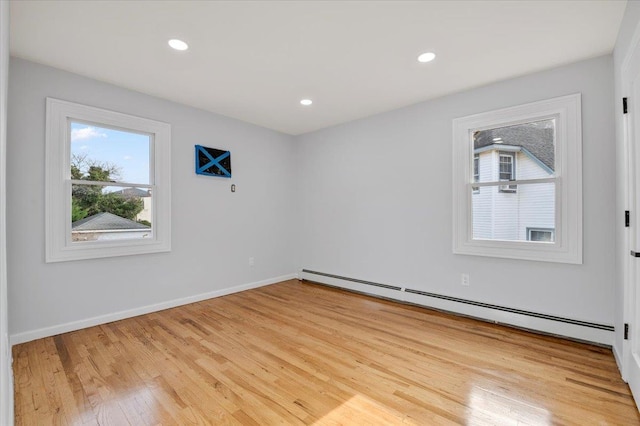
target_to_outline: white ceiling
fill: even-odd
[[[612,52],[626,3],[622,1],[306,1],[201,2],[181,1],[13,1],[11,5],[11,51],[13,55],[291,134],[300,134],[489,83]],[[191,46],[187,52],[174,51],[166,45],[169,38],[181,38]],[[415,60],[418,54],[431,50],[439,55],[433,63],[421,64]],[[315,103],[308,108],[298,104],[301,98],[311,98]]]

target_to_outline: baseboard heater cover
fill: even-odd
[[[413,289],[373,282],[330,274],[304,269],[301,272],[310,274],[332,278],[378,287],[434,298],[470,305],[512,313],[532,317],[549,320],[612,332],[615,331],[614,326],[583,321],[529,311],[465,299],[428,292]]]
[[[401,287],[385,284],[379,283],[363,280],[341,276],[325,273],[303,269],[302,272],[304,272],[316,275],[348,281],[377,287],[385,288],[398,291],[402,291]]]

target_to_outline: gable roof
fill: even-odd
[[[141,198],[150,197],[151,195],[149,191],[138,188],[132,187],[134,188],[126,188],[118,191],[114,191],[113,194],[117,194],[127,198],[133,197],[137,197]]]
[[[554,128],[548,125],[548,121],[528,123],[505,127],[479,131],[474,134],[474,151],[493,145],[499,150],[500,144],[521,147],[552,171],[554,171],[555,162],[554,141],[554,136],[555,132]],[[496,143],[495,139],[499,139],[501,143]]]
[[[72,223],[72,231],[95,231],[118,230],[148,230],[152,227],[106,212],[102,212],[85,218]]]

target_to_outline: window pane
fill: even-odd
[[[71,169],[72,179],[121,182],[144,184],[150,184],[150,135],[112,129],[76,122],[70,122]]]
[[[479,155],[475,153],[473,163],[473,182],[478,182],[479,180]],[[475,191],[479,190],[478,189],[477,187],[473,187],[474,192]]]
[[[478,162],[477,170],[478,182],[492,182],[500,180],[521,180],[545,178],[553,176],[555,168],[555,119],[551,119],[473,132],[473,143],[474,155]],[[476,167],[474,159],[473,170],[475,175]]]
[[[551,230],[555,228],[555,183],[549,183],[523,184],[517,185],[517,192],[504,192],[502,185],[479,187],[479,191],[472,191],[473,239],[479,239],[519,241],[533,240],[529,235],[530,229],[541,230]],[[551,235],[547,241],[553,242],[555,236]],[[537,241],[545,241],[543,238]]]
[[[147,188],[123,187],[108,187],[96,185],[73,184],[72,189],[72,210],[71,215],[72,229],[71,233],[73,242],[152,238],[152,200],[151,193]]]
[[[554,242],[554,237],[555,231],[552,229],[528,229],[528,240],[532,241],[545,242]]]
[[[477,153],[475,156],[474,154],[473,172],[474,182],[478,182],[479,180],[479,156]]]
[[[509,155],[500,155],[500,173],[499,180],[512,180],[516,178],[513,174],[513,157]]]

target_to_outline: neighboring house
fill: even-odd
[[[90,241],[109,240],[149,238],[151,235],[151,227],[107,212],[103,212],[85,218],[72,223],[72,241]]]
[[[473,210],[473,236],[477,239],[536,241],[555,241],[555,190],[553,182],[532,184],[475,187],[472,194]],[[479,131],[474,134],[474,148],[473,177],[474,182],[507,181],[546,178],[553,175],[555,164],[555,149],[554,144],[555,132],[553,119],[539,122],[522,124],[508,127]]]
[[[144,205],[143,209],[136,217],[136,221],[144,220],[150,223],[152,222],[151,205],[151,195],[150,191],[133,187],[135,188],[126,188],[122,190],[113,192],[116,194],[119,194],[126,198],[139,198],[143,200]]]

